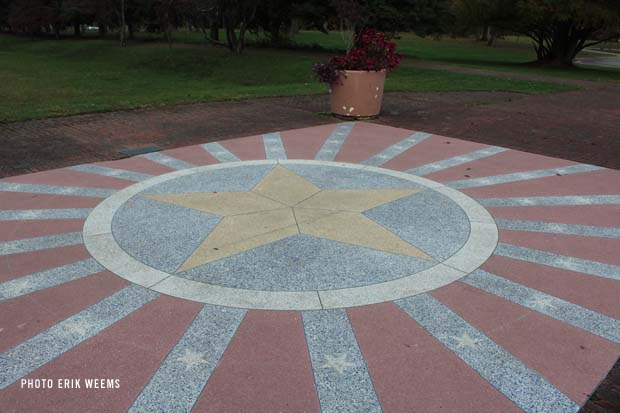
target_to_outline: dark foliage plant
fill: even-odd
[[[330,62],[325,63],[318,63],[314,65],[312,69],[319,81],[324,83],[333,84],[339,81],[340,76],[338,70],[335,65]]]
[[[339,80],[341,71],[346,70],[373,71],[390,71],[397,67],[404,56],[396,51],[396,46],[394,42],[391,42],[386,34],[375,29],[366,29],[355,36],[354,42],[354,46],[343,54],[332,57],[327,63],[319,63],[313,66],[313,70],[319,81],[332,84]]]

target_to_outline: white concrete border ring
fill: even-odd
[[[364,165],[310,160],[262,160],[224,163],[176,171],[149,179],[127,187],[106,199],[92,210],[85,223],[83,231],[84,244],[91,255],[108,270],[131,282],[164,294],[194,301],[216,305],[249,309],[288,310],[315,310],[352,307],[397,300],[433,290],[462,278],[482,265],[494,253],[498,240],[498,232],[495,222],[487,210],[474,200],[462,193],[440,183],[406,173]],[[293,164],[319,165],[364,170],[395,177],[413,182],[443,194],[461,207],[467,215],[470,222],[470,236],[459,251],[439,264],[405,277],[365,286],[328,290],[304,291],[269,291],[231,288],[190,280],[152,268],[132,257],[119,246],[112,234],[112,222],[115,212],[127,201],[135,195],[155,185],[180,177],[217,169],[254,165]]]

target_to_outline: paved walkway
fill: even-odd
[[[607,54],[602,53],[599,55],[594,55],[590,54],[581,56],[575,59],[576,63],[584,65],[591,66],[606,68],[620,69],[620,55],[611,53]]]
[[[426,412],[577,412],[620,356],[620,171],[416,131],[365,123],[343,122],[185,147],[119,160],[86,164],[0,180],[0,405],[4,411],[153,411],[269,412],[273,411]],[[27,389],[30,384],[54,388]]]
[[[167,149],[218,140],[333,122],[333,117],[318,115],[329,111],[327,96],[271,98],[232,102],[214,102],[154,109],[95,114],[0,125],[0,177],[64,167],[76,164],[121,158],[120,150],[156,145]],[[577,91],[536,96],[501,92],[419,93],[389,93],[385,95],[383,116],[376,122],[405,128],[428,130],[448,136],[613,168],[620,169],[620,141],[617,137],[617,121],[620,117],[620,84],[579,82],[581,89]],[[508,73],[493,72],[494,76],[519,76]],[[451,70],[474,70],[467,68],[452,68]]]

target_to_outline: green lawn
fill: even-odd
[[[620,81],[620,70],[592,68],[574,68],[566,69],[560,68],[538,67],[530,63],[535,60],[536,56],[530,41],[526,38],[511,37],[498,41],[495,47],[488,47],[485,43],[476,41],[472,39],[458,39],[444,38],[439,40],[431,38],[421,38],[405,32],[396,42],[399,51],[408,57],[412,57],[418,60],[509,72],[587,80],[604,81]],[[345,47],[340,33],[333,32],[326,34],[318,32],[300,32],[294,39],[295,43],[304,46],[309,46],[313,45],[318,48],[337,49]]]
[[[402,33],[399,39],[395,40],[399,51],[404,54],[407,58],[422,61],[507,72],[574,79],[601,81],[620,81],[620,70],[608,68],[590,68],[586,67],[562,68],[539,67],[531,63],[537,58],[529,38],[523,37],[509,36],[504,39],[499,39],[494,47],[489,47],[483,42],[479,42],[472,39],[455,39],[447,37],[436,39],[430,37],[422,38],[409,33]],[[327,34],[315,31],[301,31],[292,40],[292,46],[327,51],[333,53],[343,49],[347,46],[340,32],[331,32]],[[175,35],[175,41],[182,43],[204,43],[204,36],[198,32],[180,32]],[[263,35],[249,34],[249,42],[266,42],[267,38]],[[149,34],[141,34],[142,38],[153,40],[162,40],[161,35]],[[221,32],[222,39],[225,34]]]
[[[178,44],[170,50],[165,44],[150,42],[136,42],[123,49],[112,40],[29,40],[0,34],[0,117],[0,122],[6,122],[82,113],[213,100],[326,93],[326,86],[315,81],[312,76],[311,67],[314,62],[326,59],[328,54],[306,50],[249,49],[241,56],[233,56],[224,48],[202,46],[194,44]],[[389,76],[386,89],[392,91],[508,91],[526,93],[544,93],[571,90],[570,87],[544,82],[536,82],[487,76],[451,73],[444,71],[417,68],[406,62]]]
[[[512,63],[522,63],[531,61],[535,59],[535,54],[529,43],[524,39],[511,39],[511,41],[499,41],[499,47],[488,47],[483,43],[470,39],[457,39],[445,38],[437,40],[429,37],[423,38],[407,33],[402,33],[399,39],[395,40],[399,51],[410,57],[414,56],[422,60],[491,63],[497,62]],[[345,45],[340,34],[336,31],[325,34],[320,32],[302,31],[295,36],[293,41],[298,44],[307,46],[312,45],[329,49],[342,49]]]

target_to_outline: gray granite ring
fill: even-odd
[[[83,237],[86,248],[97,261],[111,272],[135,284],[167,295],[209,304],[248,309],[291,310],[316,310],[352,307],[401,299],[433,290],[458,280],[475,270],[491,256],[498,242],[498,232],[495,222],[487,210],[474,200],[462,193],[437,182],[406,173],[375,167],[356,164],[309,160],[259,160],[255,161],[231,162],[180,170],[148,179],[130,186],[113,194],[91,211],[84,225]],[[190,279],[149,266],[132,256],[119,245],[112,231],[112,223],[116,212],[133,197],[156,185],[195,174],[231,168],[268,165],[277,166],[314,166],[363,171],[400,179],[440,194],[456,204],[465,214],[469,223],[469,234],[463,245],[449,257],[438,262],[434,265],[408,275],[371,284],[342,288],[290,291],[279,291],[230,287]]]

